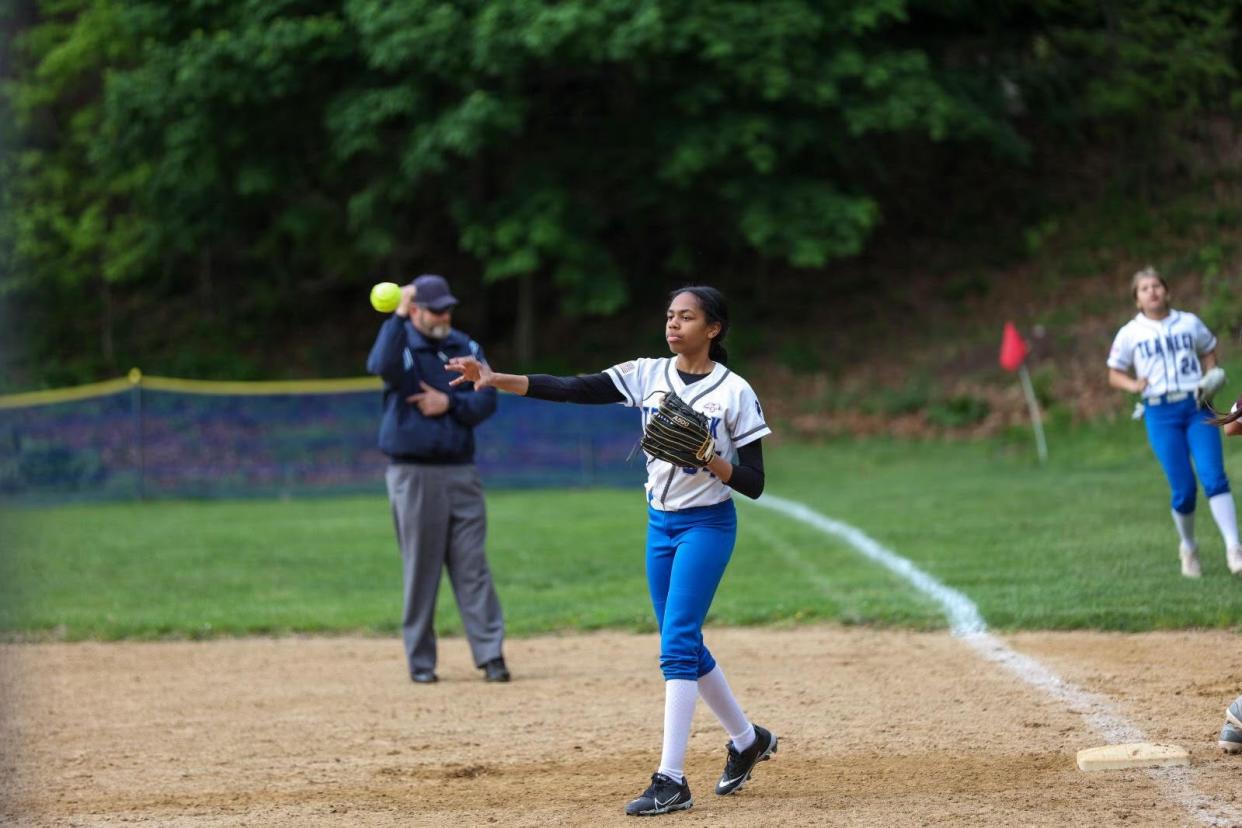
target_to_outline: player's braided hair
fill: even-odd
[[[1239,410],[1232,413],[1221,414],[1215,410],[1210,403],[1206,403],[1207,407],[1210,412],[1215,415],[1213,419],[1209,420],[1209,424],[1216,426],[1223,426],[1228,425],[1242,419],[1242,405]]]
[[[1211,425],[1221,427],[1229,425],[1242,419],[1242,396],[1240,396],[1236,402],[1237,410],[1231,413],[1222,414],[1215,409],[1210,400],[1205,401],[1206,408],[1214,417],[1207,422]],[[1239,338],[1242,339],[1242,329],[1239,329]]]
[[[727,364],[728,354],[723,343],[729,327],[729,317],[727,305],[724,295],[718,289],[705,285],[683,287],[672,291],[669,296],[669,304],[681,293],[690,293],[696,296],[700,306],[706,317],[709,324],[720,324],[720,330],[717,336],[712,339],[709,351],[709,358],[718,363]]]

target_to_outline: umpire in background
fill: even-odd
[[[469,383],[451,388],[444,364],[453,357],[472,356],[484,360],[482,348],[467,335],[451,328],[451,313],[457,302],[443,276],[424,274],[402,289],[402,299],[393,316],[382,324],[367,361],[367,371],[384,379],[383,412],[379,433],[379,447],[391,460],[385,475],[403,564],[404,594],[402,629],[411,680],[417,683],[434,683],[437,658],[434,613],[442,570],[446,565],[473,657],[487,681],[502,682],[510,679],[502,654],[504,629],[502,612],[485,555],[486,514],[482,484],[474,463],[474,428],[496,412],[496,389],[475,390]]]

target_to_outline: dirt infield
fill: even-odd
[[[607,633],[510,641],[507,652],[516,680],[508,685],[483,684],[460,638],[441,641],[440,684],[416,687],[405,679],[399,641],[358,638],[264,639],[160,643],[3,645],[0,649],[0,822],[19,825],[110,825],[139,822],[167,825],[633,825],[622,813],[623,803],[644,787],[659,758],[663,697],[655,637]],[[1242,757],[1226,757],[1215,747],[1224,707],[1242,691],[1242,636],[1220,632],[1114,635],[1080,633],[1015,635],[1004,640],[1081,687],[1109,696],[1126,719],[1155,740],[1176,742],[1191,750],[1190,800],[1142,771],[1081,774],[1073,763],[1077,749],[1101,743],[1080,716],[988,662],[949,635],[817,626],[787,630],[711,629],[707,637],[748,712],[781,736],[779,753],[733,798],[711,793],[723,764],[725,734],[702,705],[696,718],[687,767],[696,806],[657,824],[698,825],[1203,825],[1210,813],[1242,814]]]

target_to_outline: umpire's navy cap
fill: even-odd
[[[413,282],[415,289],[414,302],[435,312],[442,312],[458,304],[458,299],[451,295],[447,281],[441,276],[432,274],[424,274],[416,278]]]

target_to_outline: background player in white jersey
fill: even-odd
[[[1151,267],[1134,274],[1132,291],[1139,313],[1117,333],[1108,360],[1110,386],[1143,395],[1144,417],[1150,443],[1165,472],[1172,491],[1172,516],[1180,538],[1179,552],[1184,576],[1200,577],[1201,571],[1194,529],[1196,494],[1196,469],[1215,520],[1225,542],[1229,570],[1242,575],[1242,555],[1235,506],[1224,467],[1220,432],[1211,424],[1203,405],[1224,383],[1224,371],[1216,363],[1216,338],[1196,315],[1171,308],[1167,281]]]
[[[491,387],[541,399],[585,403],[618,403],[642,409],[644,425],[665,393],[675,393],[708,418],[717,453],[704,468],[680,468],[666,461],[647,458],[648,529],[646,563],[650,594],[661,635],[660,665],[666,681],[664,736],[660,765],[646,791],[626,806],[627,815],[653,815],[689,808],[693,802],[684,774],[684,761],[696,699],[701,695],[729,734],[725,768],[715,792],[723,796],[742,788],[757,762],[768,758],[777,748],[777,735],[747,720],[719,667],[703,642],[702,626],[736,540],[736,515],[731,497],[732,490],[757,499],[764,485],[761,439],[769,433],[759,401],[748,383],[726,367],[727,354],[722,344],[730,323],[724,298],[716,289],[697,285],[672,292],[666,314],[665,338],[674,357],[635,360],[611,367],[602,373],[575,377],[499,374],[470,356],[451,360],[447,367],[478,388]]]

